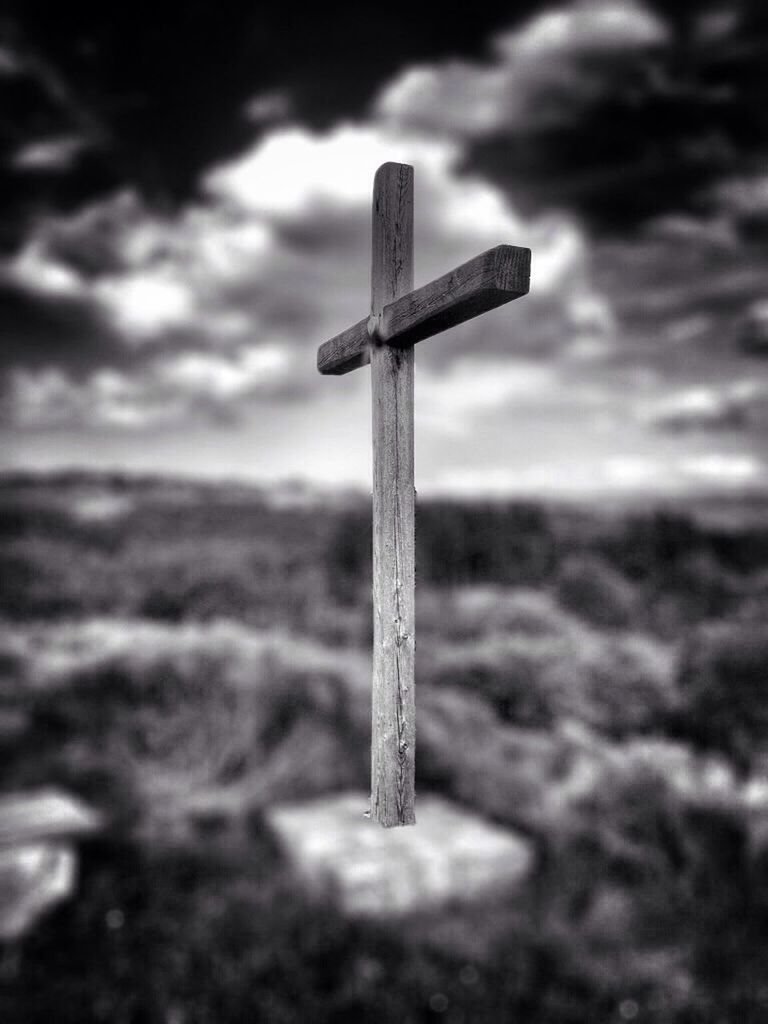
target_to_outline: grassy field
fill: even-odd
[[[420,503],[417,522],[418,725],[417,786],[523,835],[534,845],[536,863],[526,888],[388,920],[350,918],[330,892],[302,889],[266,820],[274,804],[367,788],[369,759],[370,527],[366,502],[175,481],[69,474],[51,478],[6,477],[0,488],[0,761],[5,792],[55,785],[82,796],[105,815],[109,827],[84,848],[78,897],[54,911],[1,961],[0,1019],[5,1023],[108,1021],[129,1024],[233,1024],[243,1022],[580,1022],[639,1020],[663,1024],[765,1020],[768,1013],[768,543],[764,502],[712,501],[690,508],[592,510],[574,506]]]

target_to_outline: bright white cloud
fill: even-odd
[[[417,163],[421,172],[445,174],[457,151],[454,146],[383,130],[378,126],[356,126],[342,125],[325,134],[314,134],[300,127],[281,128],[267,135],[246,154],[208,172],[202,181],[208,193],[224,203],[234,203],[238,209],[270,217],[299,216],[308,212],[315,204],[358,205],[370,202],[371,184],[376,167],[388,160]]]
[[[522,466],[516,463],[453,468],[421,488],[423,493],[483,495],[501,498],[519,494],[549,497],[567,495],[583,497],[605,494],[619,497],[641,494],[653,497],[663,493],[689,494],[692,490],[736,489],[752,485],[765,486],[768,481],[768,467],[757,457],[744,454],[711,453],[693,457],[676,457],[635,453],[603,457],[563,460],[546,458]]]
[[[633,0],[583,0],[571,6],[544,12],[536,16],[519,32],[508,35],[500,46],[501,51],[526,52],[539,57],[555,52],[616,50],[659,43],[666,39],[667,31],[663,23],[643,5]]]
[[[491,465],[455,468],[436,479],[424,492],[452,494],[482,495],[502,498],[520,494],[549,497],[567,495],[578,497],[602,493],[623,494],[641,492],[655,492],[662,481],[666,486],[670,479],[670,467],[650,457],[635,455],[622,455],[605,458],[561,459],[543,458],[522,466],[517,462],[506,465]]]
[[[26,371],[12,381],[19,421],[31,425],[87,423],[125,430],[199,420],[202,413],[217,418],[239,415],[254,400],[303,391],[319,406],[329,393],[314,367],[315,346],[365,314],[367,308],[371,186],[376,167],[388,160],[412,163],[416,170],[416,284],[427,281],[502,241],[533,248],[532,295],[419,349],[417,417],[427,439],[441,445],[448,433],[461,445],[477,428],[492,430],[513,419],[515,409],[548,407],[553,421],[559,408],[579,406],[580,414],[594,417],[596,406],[572,375],[610,354],[618,334],[611,307],[591,282],[588,242],[578,224],[564,215],[523,219],[498,187],[460,169],[470,128],[431,121],[406,123],[385,97],[395,97],[408,76],[394,83],[368,121],[315,133],[295,125],[274,124],[244,153],[209,170],[200,181],[202,198],[171,218],[147,209],[135,194],[124,192],[72,216],[41,221],[4,273],[33,292],[81,301],[93,306],[136,356],[130,369],[97,368],[76,381],[60,371]],[[651,20],[639,5],[614,3],[531,21],[522,31],[499,38],[494,67],[441,65],[421,70],[438,104],[470,123],[492,124],[509,106],[514,74],[533,74],[542,55],[571,51],[590,17],[605,46],[633,45],[652,34]],[[531,471],[542,489],[577,488],[578,470],[545,462]],[[262,97],[250,112],[263,122],[284,117],[280,101]],[[344,394],[358,396],[368,391],[361,374],[344,382]],[[502,489],[509,473],[499,469],[496,484]]]
[[[503,128],[539,126],[561,118],[574,103],[590,99],[603,88],[602,80],[580,59],[586,55],[617,54],[662,43],[667,35],[663,23],[639,3],[628,0],[605,0],[601,2],[587,2],[539,13],[520,29],[495,38],[491,64],[452,61],[409,68],[383,89],[377,103],[378,114],[396,126],[452,136],[481,137]]]
[[[193,296],[189,287],[174,275],[168,276],[162,272],[150,271],[116,277],[111,276],[99,281],[93,286],[92,293],[110,312],[116,327],[129,339],[139,340],[190,322],[194,307]]]
[[[557,371],[549,364],[518,359],[511,359],[460,357],[450,365],[448,372],[438,373],[420,370],[416,382],[417,416],[420,425],[447,434],[463,434],[469,431],[477,417],[502,411],[512,401],[518,408],[522,405],[536,405],[548,396],[555,394],[559,385]]]
[[[143,404],[134,393],[93,405],[93,420],[133,424],[145,408],[148,418],[191,412],[188,394],[191,376],[215,405],[229,388],[243,394],[249,370],[241,354],[273,346],[306,354],[293,365],[298,388],[316,388],[313,351],[317,344],[366,312],[371,182],[378,164],[392,158],[417,165],[417,282],[435,277],[481,251],[506,240],[533,247],[533,275],[535,327],[516,311],[514,346],[525,345],[529,335],[545,355],[573,344],[597,344],[613,330],[610,312],[590,288],[585,241],[574,223],[551,215],[533,223],[521,220],[494,186],[454,170],[461,150],[450,142],[401,133],[376,123],[359,126],[343,125],[320,135],[295,127],[273,130],[242,156],[209,172],[203,182],[206,200],[190,206],[177,219],[163,218],[148,211],[134,193],[124,192],[71,216],[41,221],[17,256],[6,264],[5,275],[35,293],[84,301],[95,307],[126,344],[146,352],[153,368],[137,363],[131,388],[148,392]],[[494,397],[512,394],[513,380],[494,365],[469,386],[473,398],[456,407],[455,424],[466,421]],[[159,364],[152,352],[170,341],[189,356],[166,362],[161,376],[168,398],[161,411],[155,410]],[[479,322],[462,328],[474,351],[482,352],[490,327]],[[57,417],[68,402],[40,377],[36,409],[45,395],[56,397]],[[84,416],[83,385],[72,385],[68,406],[76,417]],[[540,347],[541,326],[553,318],[558,324],[546,346]],[[450,375],[430,387],[453,393]],[[203,352],[210,353],[209,373],[201,372]],[[171,400],[173,374],[182,399]],[[23,393],[29,396],[33,378],[24,378]],[[439,400],[434,397],[432,416],[440,419]],[[457,355],[446,347],[443,360],[450,363]]]
[[[199,418],[202,412],[217,420],[230,421],[240,418],[245,400],[257,396],[268,399],[288,393],[291,389],[289,354],[278,345],[264,344],[229,353],[201,352],[183,352],[161,356],[133,372],[106,368],[97,370],[81,380],[74,380],[60,369],[12,370],[11,386],[2,417],[20,427],[36,429],[95,426],[134,430]]]
[[[692,387],[672,392],[652,402],[642,405],[639,412],[640,420],[661,430],[672,432],[695,430],[743,430],[759,419],[768,419],[768,383],[754,379],[734,381],[726,385]]]
[[[669,477],[669,470],[657,458],[638,454],[615,454],[604,459],[599,470],[602,484],[612,489],[624,490],[645,489],[652,488]]]
[[[37,294],[50,297],[73,298],[82,296],[83,288],[81,277],[77,271],[51,255],[43,239],[33,236],[12,261],[0,270],[0,278],[5,277],[15,284],[22,285]]]
[[[173,389],[178,389],[223,400],[239,398],[249,393],[268,390],[273,383],[285,380],[289,369],[290,360],[287,352],[276,345],[263,345],[256,348],[246,348],[233,357],[226,357],[217,353],[199,352],[183,353],[160,362],[157,375]]]
[[[728,453],[709,453],[682,459],[680,466],[683,473],[704,483],[738,487],[753,483],[766,483],[766,467],[758,458],[750,454]]]
[[[165,395],[160,398],[134,376],[113,370],[98,370],[85,381],[75,381],[58,369],[47,369],[39,371],[19,370],[13,372],[9,417],[16,425],[34,429],[54,429],[87,426],[112,427],[131,430],[173,421],[181,412],[179,396]]]

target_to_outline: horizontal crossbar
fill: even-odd
[[[368,364],[371,340],[399,347],[409,346],[523,295],[529,290],[531,252],[528,248],[499,244],[439,278],[397,299],[385,307],[378,323],[365,318],[319,347],[317,362],[319,373],[339,375]]]

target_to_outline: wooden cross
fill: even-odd
[[[415,742],[414,644],[414,344],[529,292],[530,249],[500,244],[423,287],[413,290],[413,167],[389,162],[376,171],[373,193],[371,315],[319,347],[317,361],[319,373],[338,375],[371,364],[373,423],[373,577],[374,643],[373,658],[371,817],[385,827],[414,824]]]

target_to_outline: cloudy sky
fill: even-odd
[[[768,9],[763,0],[589,0],[585,2],[449,5],[438,24],[414,4],[329,3],[305,11],[286,3],[165,2],[148,23],[141,5],[54,4],[23,0],[0,18],[0,407],[3,436],[0,469],[87,466],[367,486],[370,474],[370,385],[367,369],[337,379],[316,374],[316,346],[368,313],[371,183],[377,165],[390,159],[415,165],[417,286],[501,241],[532,247],[531,295],[417,347],[416,481],[420,491],[562,495],[768,489]]]

